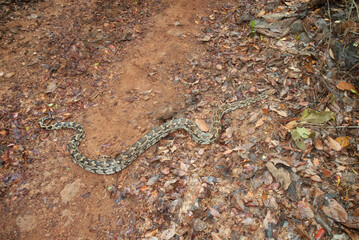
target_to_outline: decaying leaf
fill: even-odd
[[[335,113],[328,111],[319,112],[311,109],[307,109],[302,113],[302,118],[301,116],[300,121],[319,124],[324,123],[328,121],[333,117],[334,117]]]
[[[300,136],[300,137],[304,138],[308,138],[311,133],[308,129],[299,127],[297,127],[296,130]]]
[[[292,138],[296,144],[299,149],[304,150],[306,149],[305,144],[302,137],[300,135],[297,130],[298,129],[293,129],[290,131]]]
[[[331,198],[327,200],[322,207],[323,212],[329,217],[339,222],[346,222],[348,218],[348,215],[343,206],[334,199]]]
[[[276,180],[278,182],[279,182],[284,190],[287,190],[291,182],[291,180],[290,173],[283,168],[276,168],[273,163],[269,162],[266,165],[266,166],[268,170]]]

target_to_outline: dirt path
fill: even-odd
[[[335,29],[343,29],[355,39],[355,28],[350,27],[356,20],[345,22],[327,20],[335,16],[344,19],[345,6],[330,6],[333,15],[329,15],[327,5],[315,6],[299,0],[288,1],[154,0],[57,0],[12,4],[0,1],[0,212],[0,239],[245,239],[345,239],[354,238],[359,225],[358,210],[358,116],[357,91],[349,79],[357,75],[341,70],[342,62],[331,53],[338,52],[324,39],[336,39]],[[98,158],[102,155],[116,156],[153,128],[170,119],[182,117],[194,120],[201,129],[208,129],[215,107],[253,97],[267,90],[273,90],[272,96],[222,116],[223,133],[217,141],[209,145],[196,144],[185,131],[177,131],[162,139],[120,173],[106,176],[89,173],[72,162],[66,146],[74,133],[70,130],[47,131],[39,128],[39,118],[50,114],[58,121],[75,121],[84,125],[86,136],[79,149],[87,157]],[[330,24],[337,25],[329,32]]]
[[[121,58],[113,61],[105,67],[98,66],[90,70],[98,75],[98,80],[106,83],[106,88],[101,91],[90,93],[93,106],[74,113],[71,118],[83,124],[86,130],[87,137],[80,148],[86,155],[96,157],[99,153],[113,155],[133,143],[149,129],[161,123],[162,119],[168,119],[175,112],[184,108],[184,89],[174,80],[178,69],[187,64],[186,53],[198,53],[201,46],[195,42],[200,29],[196,23],[206,12],[208,1],[196,1],[182,0],[180,1],[167,1],[168,7],[151,17],[142,27],[147,29],[144,35],[131,41],[121,52]],[[42,160],[34,162],[30,167],[31,174],[20,188],[29,190],[28,194],[19,201],[13,200],[14,205],[10,205],[11,210],[4,209],[6,218],[2,218],[2,239],[101,239],[131,236],[143,237],[147,227],[151,228],[151,224],[140,219],[148,213],[142,210],[147,208],[141,200],[135,198],[119,206],[110,195],[109,187],[118,184],[116,175],[108,176],[101,176],[89,173],[72,163],[68,155],[64,155],[65,145],[69,138],[70,132],[62,131],[58,132],[41,134],[41,141],[37,141],[40,147]],[[137,170],[137,166],[143,163],[143,157],[119,175],[123,187],[132,182],[141,180],[141,173],[144,169]],[[58,1],[54,4],[41,9],[45,15],[53,13],[59,17],[66,2]],[[17,75],[25,74],[19,69]],[[104,149],[99,146],[108,144]],[[145,169],[151,173],[154,169]],[[42,12],[34,12],[39,16]]]

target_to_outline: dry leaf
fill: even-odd
[[[327,141],[328,139],[328,144],[330,148],[336,151],[340,151],[342,148],[340,144],[332,138],[328,136]]]
[[[317,150],[323,150],[324,148],[323,144],[321,140],[322,139],[316,138],[314,141],[314,145]]]
[[[267,118],[268,117],[262,117],[262,118],[258,120],[255,126],[255,128],[256,128],[263,125],[265,121]]]
[[[212,239],[217,240],[222,240],[222,239],[219,235],[218,233],[213,232],[211,233]]]
[[[285,126],[286,129],[289,130],[290,130],[296,127],[297,125],[297,121],[290,121],[292,122],[288,122]]]
[[[209,210],[210,214],[213,216],[218,218],[219,216],[220,218],[220,213],[215,209],[210,207]]]
[[[311,180],[317,182],[322,182],[322,180],[318,175],[314,175],[310,177]]]
[[[331,198],[329,199],[328,199],[322,207],[321,207],[324,213],[329,217],[339,222],[346,222],[348,219],[348,215],[342,205],[335,200]]]
[[[346,90],[351,91],[355,93],[359,93],[358,92],[355,88],[353,84],[343,81],[340,81],[337,85],[336,87],[341,90]]]
[[[207,132],[209,131],[209,127],[208,125],[204,120],[200,119],[195,119],[195,123],[197,124],[200,129],[201,130]]]
[[[334,140],[339,143],[341,147],[341,149],[342,149],[348,146],[350,142],[350,138],[352,137],[349,136],[341,136],[343,137],[339,137]]]

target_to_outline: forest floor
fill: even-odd
[[[0,157],[1,239],[285,239],[359,239],[359,166],[358,155],[359,124],[357,82],[358,65],[352,53],[355,39],[351,33],[357,31],[357,19],[334,15],[346,11],[347,6],[308,5],[302,1],[254,1],[195,0],[163,1],[56,0],[11,4],[1,1],[0,32]],[[72,130],[47,131],[39,127],[39,118],[48,115],[54,117],[53,122],[74,121],[84,125],[86,136],[79,149],[85,156],[95,159],[102,155],[114,156],[133,144],[148,131],[172,118],[187,118],[195,121],[202,130],[208,130],[214,110],[223,104],[254,97],[270,88],[276,92],[265,100],[227,114],[223,118],[223,134],[216,143],[209,145],[196,144],[185,131],[174,132],[150,148],[127,168],[113,175],[99,175],[88,172],[73,162],[67,150],[67,143],[74,134]],[[342,20],[339,30],[335,28],[334,16]],[[346,41],[338,41],[344,33]],[[332,9],[329,18],[325,9]]]

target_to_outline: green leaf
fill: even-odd
[[[306,149],[305,144],[303,140],[297,130],[298,129],[293,129],[290,131],[292,138],[296,144],[299,149],[304,150]]]
[[[255,26],[255,20],[253,20],[250,22],[250,26],[252,30],[253,30],[253,29]]]
[[[309,137],[311,133],[308,129],[304,128],[297,127],[296,130],[300,136],[301,137],[305,139]]]
[[[30,126],[26,126],[25,130],[26,129],[27,132],[30,128]]]
[[[311,123],[315,123],[317,124],[324,123],[328,121],[334,117],[335,113],[334,113],[330,111],[317,112],[317,111],[310,109],[306,109],[302,114],[300,121]]]
[[[255,20],[252,20],[250,23],[250,27],[253,34],[255,34],[255,32],[256,32],[254,28],[255,26]]]
[[[51,107],[55,104],[53,103],[51,103],[47,105],[50,107]]]
[[[98,63],[93,64],[96,66],[97,66],[100,64]]]

